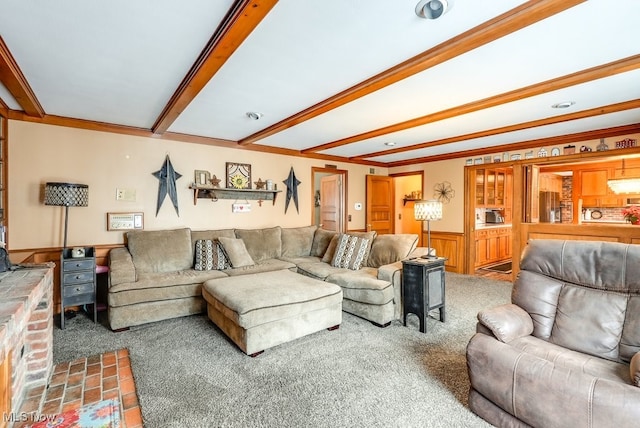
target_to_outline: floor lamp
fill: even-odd
[[[430,236],[430,220],[438,220],[442,219],[442,202],[435,200],[421,200],[414,203],[414,213],[415,219],[423,222],[427,221],[428,242],[427,245],[427,254],[422,256],[422,258],[432,259],[436,257],[431,247]],[[421,230],[424,230],[423,226]]]
[[[68,211],[69,207],[84,207],[88,206],[88,185],[82,184],[50,182],[45,184],[45,192],[44,201],[45,205],[60,206],[65,206],[64,244],[63,250],[67,248]]]

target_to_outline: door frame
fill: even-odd
[[[424,170],[417,170],[415,171],[411,171],[395,173],[389,174],[389,176],[394,178],[394,188],[395,186],[395,178],[398,177],[413,176],[420,175],[420,190],[422,195],[422,199],[426,199],[424,192]],[[419,245],[422,245],[424,230],[421,230],[419,241]],[[395,215],[393,224],[395,229],[398,219]],[[398,196],[396,194],[396,199]]]
[[[314,204],[315,200],[315,192],[316,174],[331,175],[341,175],[343,191],[341,192],[342,196],[342,204],[343,232],[348,231],[348,212],[347,208],[348,192],[348,171],[340,169],[323,167],[311,167],[311,184],[312,182],[311,191],[311,225],[316,225],[315,212],[315,208]]]

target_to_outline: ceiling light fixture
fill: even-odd
[[[640,178],[625,178],[625,161],[623,157],[622,162],[622,167],[621,178],[607,180],[607,184],[615,194],[636,193],[640,193]]]
[[[557,109],[561,109],[568,108],[576,104],[576,102],[574,101],[566,101],[564,102],[556,103],[551,106],[553,108]]]
[[[453,6],[454,0],[420,0],[418,4],[416,5],[415,12],[419,17],[427,19],[437,19],[449,11]]]
[[[384,145],[387,146],[391,147],[396,145],[396,143],[391,141],[387,141],[389,142],[385,142]]]
[[[259,120],[262,116],[263,118],[263,114],[258,112],[247,112],[246,115],[249,118],[253,120]]]

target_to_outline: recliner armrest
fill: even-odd
[[[481,324],[488,328],[499,341],[506,343],[518,338],[530,335],[533,331],[533,322],[529,314],[524,310],[518,306],[513,304],[507,304],[480,311],[476,316]]]
[[[630,364],[630,374],[632,383],[637,387],[640,387],[640,350],[632,358]]]
[[[109,286],[130,282],[136,282],[136,276],[135,267],[133,263],[131,254],[126,247],[110,249],[109,256]]]

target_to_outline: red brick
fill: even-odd
[[[39,322],[29,323],[27,327],[29,331],[40,330],[45,330],[49,325],[50,324],[46,321],[41,321]]]

